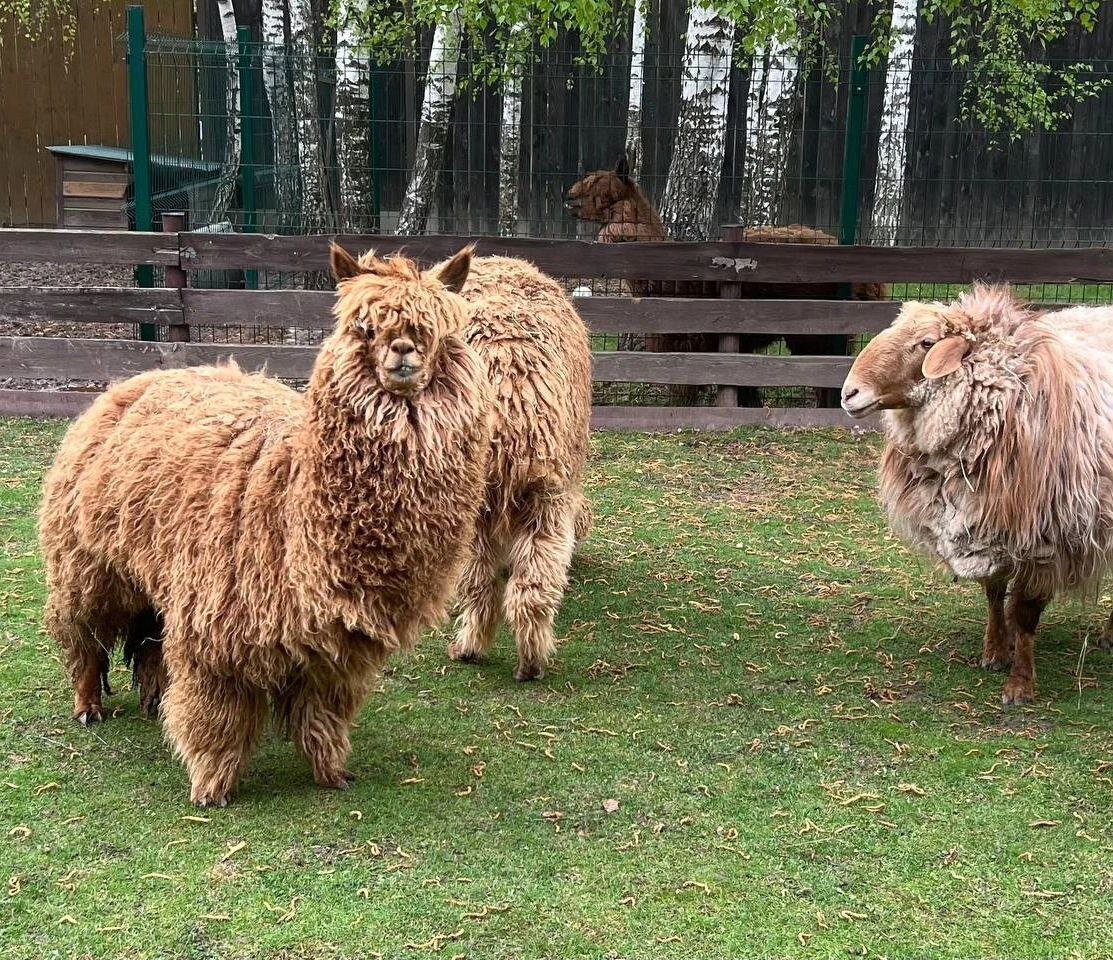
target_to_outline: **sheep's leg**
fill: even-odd
[[[506,616],[517,641],[518,661],[514,679],[525,681],[543,678],[548,660],[555,649],[555,617],[567,585],[568,571],[574,548],[575,503],[562,500],[541,503],[536,517],[521,525],[513,538],[510,551],[510,571],[504,601]]]
[[[456,639],[449,644],[448,655],[453,661],[476,662],[484,656],[495,640],[500,618],[501,585],[498,560],[490,544],[481,536],[465,567],[458,586],[460,612],[456,624]]]
[[[175,669],[174,682],[170,685],[163,707],[167,737],[186,765],[191,784],[191,801],[200,807],[226,806],[236,785],[246,769],[263,727],[266,699],[261,690],[205,673],[198,673],[187,667]]]
[[[350,729],[367,696],[371,677],[363,675],[349,677],[307,678],[285,691],[275,704],[275,711],[279,722],[311,764],[315,781],[321,786],[336,789],[346,789],[356,777],[346,768],[351,752]]]
[[[1007,615],[1011,626],[1015,644],[1012,670],[1003,688],[1002,699],[1003,704],[1023,704],[1033,701],[1035,678],[1034,653],[1035,637],[1041,615],[1050,598],[1032,595],[1014,586],[1007,603]]]
[[[73,718],[83,725],[88,726],[103,719],[102,691],[107,682],[111,641],[107,644],[99,637],[97,628],[77,611],[62,604],[52,596],[46,608],[46,630],[59,646],[69,670],[74,690]]]
[[[1008,575],[984,579],[982,583],[988,604],[988,616],[980,665],[984,669],[999,671],[1009,666],[1013,657],[1011,632],[1006,614],[1006,598],[1008,582]]]
[[[1099,645],[1102,650],[1109,652],[1113,651],[1113,611],[1111,611],[1108,621],[1100,639]]]

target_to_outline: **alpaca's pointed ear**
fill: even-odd
[[[958,370],[964,358],[970,350],[970,344],[963,336],[951,336],[943,339],[934,344],[928,351],[922,363],[922,372],[926,379],[937,379],[950,375]]]
[[[622,180],[628,183],[630,174],[629,159],[625,152],[618,160],[615,165],[614,172]]]
[[[454,293],[461,293],[468,277],[476,245],[471,244],[461,250],[447,262],[440,267],[436,274],[437,279],[447,288]]]
[[[337,243],[333,242],[330,245],[330,260],[331,270],[334,280],[338,282],[357,276],[364,272],[357,259]]]

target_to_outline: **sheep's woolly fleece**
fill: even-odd
[[[948,563],[958,575],[984,578],[1013,568],[1015,582],[1032,595],[1049,597],[1060,590],[1093,587],[1109,564],[1113,550],[1113,308],[1074,308],[1038,315],[1024,308],[1006,287],[979,287],[952,305],[908,303],[895,325],[915,323],[926,312],[942,322],[945,335],[965,337],[971,348],[957,371],[945,377],[924,380],[912,388],[908,408],[885,413],[888,441],[881,468],[881,497],[896,531],[912,545]]]

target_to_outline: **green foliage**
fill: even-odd
[[[0,29],[14,24],[16,35],[31,40],[36,40],[53,28],[59,29],[67,47],[71,46],[76,36],[78,0],[0,0]]]

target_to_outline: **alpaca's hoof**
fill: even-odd
[[[354,774],[347,770],[343,770],[338,772],[321,775],[316,778],[318,785],[326,788],[340,790],[347,790],[356,779]]]
[[[1014,681],[1010,679],[1005,685],[1002,692],[1002,704],[1007,705],[1023,705],[1031,703],[1034,699],[1034,686],[1031,681]]]
[[[74,715],[74,719],[83,726],[88,727],[96,723],[102,722],[104,718],[100,705],[91,704],[77,710]]]
[[[228,806],[230,799],[230,795],[226,793],[220,795],[209,793],[201,793],[199,794],[195,791],[191,797],[192,804],[200,808],[224,808]]]
[[[1106,632],[1101,635],[1098,645],[1102,651],[1109,652],[1113,652],[1113,633]]]
[[[516,681],[521,682],[527,682],[544,679],[545,674],[545,670],[543,665],[537,664],[520,664],[515,671],[514,676]]]
[[[461,645],[459,641],[455,641],[449,644],[447,652],[450,659],[457,662],[466,663],[478,663],[481,658],[479,653],[473,649]]]
[[[989,671],[998,672],[1008,669],[1011,665],[1011,661],[1006,654],[999,654],[995,655],[983,655],[979,661],[981,668]]]
[[[158,719],[161,706],[161,693],[157,694],[146,695],[141,698],[140,705],[141,716],[146,720]]]

